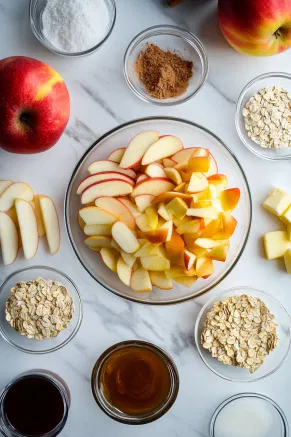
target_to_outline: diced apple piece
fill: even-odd
[[[229,246],[229,240],[216,240],[209,238],[198,238],[195,242],[196,245],[203,248],[210,249],[214,247],[221,246]]]
[[[136,257],[133,255],[125,252],[121,250],[121,252],[120,253],[125,263],[131,268],[132,268],[136,261]]]
[[[203,173],[195,172],[191,174],[191,176],[188,188],[188,192],[195,193],[200,192],[204,190],[208,187],[208,181],[206,177]]]
[[[177,185],[179,185],[182,183],[182,179],[180,174],[178,170],[174,168],[170,167],[171,168],[165,168],[165,175]]]
[[[149,273],[152,285],[164,290],[169,290],[173,288],[173,284],[172,279],[166,277],[164,272],[158,271],[150,271]]]
[[[231,214],[231,212],[226,212],[220,215],[221,219],[222,226],[222,230],[221,230],[213,235],[212,238],[215,239],[221,240],[222,239],[229,239],[233,234],[235,230],[237,225],[237,221]]]
[[[165,244],[166,254],[170,261],[178,265],[182,262],[183,258],[183,253],[185,244],[181,236],[174,230],[173,229],[172,235],[170,241],[166,242]]]
[[[191,155],[191,157],[205,157],[210,155],[210,154],[209,150],[201,147],[196,147],[193,151]]]
[[[284,254],[288,249],[290,245],[290,244],[286,231],[277,231],[273,232],[269,232],[264,235],[264,245],[266,258],[269,260],[282,257]]]
[[[114,272],[117,272],[117,260],[119,255],[118,254],[115,250],[107,247],[102,247],[100,254],[101,258],[106,266],[111,270]]]
[[[185,268],[188,270],[190,270],[193,266],[196,259],[196,255],[195,255],[191,252],[189,250],[185,249],[184,254],[184,260]]]
[[[155,197],[154,195],[148,194],[140,194],[135,197],[135,201],[139,211],[142,212],[144,212],[145,211],[147,207],[151,206],[152,202]]]
[[[197,259],[195,269],[196,269],[196,273],[198,277],[202,277],[205,278],[209,276],[214,272],[214,268],[213,263],[211,259],[206,257],[202,257]]]
[[[139,249],[140,245],[134,233],[122,222],[118,221],[113,225],[112,230],[112,235],[114,239],[121,248],[124,251],[128,253],[133,253],[137,251]]]
[[[291,224],[291,204],[286,210],[280,217],[281,221],[286,224],[286,225]]]
[[[174,185],[169,179],[165,178],[149,178],[142,181],[137,184],[136,185],[132,193],[132,196],[135,197],[142,194],[150,194],[156,196],[165,192],[171,191],[174,187]]]
[[[212,207],[200,208],[190,208],[188,209],[186,214],[187,216],[191,216],[205,218],[213,219],[217,219],[219,215],[218,211],[215,207],[211,206]]]
[[[158,214],[154,207],[151,206],[146,208],[145,213],[148,223],[149,227],[152,229],[156,229],[158,226]]]
[[[107,160],[112,161],[118,164],[120,163],[123,156],[125,152],[126,148],[124,146],[123,148],[119,148],[114,150],[114,151],[110,153],[107,159]]]
[[[87,225],[93,225],[97,224],[108,225],[113,225],[117,220],[117,218],[105,211],[97,207],[91,206],[83,208],[79,211],[80,218],[81,217]]]
[[[155,163],[154,163],[147,165],[147,166],[145,170],[145,174],[150,177],[159,177],[166,178],[167,176],[164,170],[162,165]]]
[[[33,200],[34,194],[31,188],[28,184],[21,182],[16,182],[11,185],[1,194],[0,199],[0,211],[4,212],[7,211],[13,206],[16,199],[21,199],[26,201],[29,202]]]
[[[198,172],[206,173],[209,171],[210,167],[210,160],[209,156],[205,156],[207,157],[191,157],[188,162],[186,167],[186,171],[187,173]]]
[[[197,151],[197,148],[196,147],[192,147],[190,148],[186,148],[179,151],[170,158],[176,162],[175,168],[180,169],[186,169],[186,166],[191,156],[196,149]]]
[[[164,158],[162,161],[164,167],[167,168],[175,166],[177,163],[177,162],[170,158]]]
[[[172,218],[168,211],[167,210],[166,205],[164,203],[160,203],[158,207],[158,211],[157,211],[160,216],[165,220],[167,221],[172,219]]]
[[[175,277],[174,280],[175,281],[189,288],[192,285],[198,280],[197,276],[191,276],[193,277],[185,276],[177,276],[179,277]]]
[[[4,212],[0,212],[0,237],[1,249],[2,257],[4,265],[8,265],[14,262],[17,256],[19,246],[18,239],[18,234],[17,229],[14,223],[10,217]]]
[[[221,192],[220,197],[220,199],[221,205],[224,211],[232,211],[237,205],[239,201],[240,197],[240,189],[238,188],[230,188],[232,189],[227,189]]]
[[[142,266],[145,270],[158,271],[162,271],[169,270],[170,268],[170,261],[167,259],[162,257],[156,256],[147,256],[145,257],[141,257],[141,262]]]
[[[153,205],[158,204],[162,202],[167,204],[168,203],[173,199],[178,197],[185,201],[185,202],[189,207],[192,199],[192,197],[190,194],[186,194],[173,191],[174,192],[170,191],[161,194],[155,197],[152,202]]]
[[[131,168],[140,163],[147,150],[156,142],[158,141],[159,137],[159,133],[156,131],[143,131],[138,134],[132,139],[128,145],[120,163],[120,168]]]
[[[132,271],[131,267],[127,264],[125,262],[122,257],[120,257],[117,262],[117,273],[119,278],[125,285],[130,286],[131,281]]]
[[[212,200],[216,198],[216,191],[214,194],[213,190],[216,187],[209,185],[206,189],[198,193],[192,194],[193,201],[191,202],[191,206],[192,208],[193,204],[201,201],[208,200]]]
[[[101,172],[112,171],[127,175],[135,179],[136,175],[135,171],[128,169],[129,170],[120,167],[120,165],[114,162],[108,160],[104,160],[102,161],[96,161],[91,164],[88,168],[89,173],[92,174],[100,173]]]
[[[223,174],[215,174],[209,177],[208,176],[208,180],[209,184],[214,186],[219,190],[221,191],[227,188],[228,188],[228,181],[227,177]]]
[[[35,214],[37,222],[38,234],[39,237],[43,237],[45,234],[45,229],[42,216],[40,205],[39,195],[35,195],[33,201],[31,202],[34,209]]]
[[[128,208],[119,200],[115,198],[109,197],[100,197],[95,201],[95,205],[99,208],[107,212],[113,216],[117,218],[117,220],[121,221],[127,225],[131,230],[135,230],[136,226],[135,220],[132,214]]]
[[[97,182],[108,180],[116,179],[120,179],[125,181],[132,185],[135,185],[135,180],[132,178],[126,175],[116,172],[110,171],[97,173],[89,176],[82,180],[77,189],[77,194],[81,195],[84,191],[84,190],[90,186],[91,186]]]
[[[224,222],[222,220],[219,216],[219,218],[212,220],[209,221],[209,222],[201,231],[200,237],[203,238],[211,238],[221,230],[223,225],[222,223]],[[221,239],[225,239],[224,238],[223,236]],[[226,238],[230,238],[228,237],[224,237]]]
[[[136,218],[142,214],[138,211],[138,210],[135,204],[127,197],[118,197],[118,200],[122,202],[130,211],[134,217],[135,218]]]
[[[190,220],[180,225],[176,230],[178,234],[193,233],[198,233],[201,229],[201,220],[199,219],[195,219],[197,220]]]
[[[147,218],[145,214],[143,214],[136,218],[136,222],[137,226],[142,232],[146,232],[151,231],[151,229],[148,222]]]
[[[146,165],[156,161],[160,159],[166,158],[172,155],[178,151],[184,148],[182,141],[178,138],[170,135],[166,135],[161,137],[154,143],[150,146],[144,155],[142,161],[142,165]]]
[[[7,188],[13,184],[13,181],[11,180],[0,180],[0,196],[2,195]]]
[[[88,236],[88,237],[84,239],[84,243],[91,248],[112,248],[111,243],[111,237],[102,235],[96,235],[92,236]]]
[[[291,249],[288,249],[284,254],[284,258],[285,266],[287,273],[291,274]]]
[[[45,233],[50,252],[53,255],[58,252],[60,245],[60,230],[57,212],[53,200],[47,196],[39,195],[39,201],[43,222],[44,223]]]
[[[119,179],[110,179],[112,180],[101,181],[97,182],[86,188],[83,192],[81,196],[81,203],[86,204],[96,200],[97,198],[107,196],[116,197],[132,193],[133,189],[131,184],[123,180]]]
[[[166,208],[169,214],[174,216],[180,219],[183,219],[186,215],[187,209],[188,209],[187,205],[181,198],[177,197],[176,198],[170,201],[166,206]]]
[[[208,178],[212,176],[217,174],[218,172],[218,167],[216,161],[211,153],[209,153],[210,165],[209,170],[203,174]]]
[[[33,208],[29,202],[25,200],[21,199],[15,199],[15,205],[19,226],[22,244],[24,255],[26,259],[30,259],[34,257],[37,251],[38,243],[38,234],[36,217]]]
[[[147,241],[146,243],[142,245],[138,251],[134,253],[134,256],[137,257],[142,257],[158,255],[158,246],[154,246],[154,245]]]
[[[150,242],[154,244],[160,244],[165,242],[170,241],[172,235],[173,227],[173,222],[169,221],[157,229],[155,230],[144,232],[138,232],[139,237],[144,238],[145,238]]]
[[[265,200],[263,204],[263,207],[270,212],[276,215],[277,216],[281,216],[291,204],[291,196],[278,188],[274,188],[269,194]]]
[[[132,272],[131,280],[130,285],[133,290],[139,292],[148,292],[152,290],[152,286],[150,278],[149,273],[148,271],[142,268],[138,268],[138,269]]]
[[[111,230],[112,226],[110,225],[97,224],[91,225],[86,225],[85,223],[84,229],[83,229],[86,236],[98,235],[111,236]]]
[[[174,188],[174,191],[179,192],[184,192],[185,186],[186,185],[185,182],[182,182],[182,183],[178,185],[178,186]]]
[[[213,260],[224,262],[226,261],[227,255],[229,248],[229,246],[223,245],[225,246],[221,246],[213,247],[207,254],[207,256]]]
[[[178,219],[178,218],[174,216],[173,219],[172,219],[175,226],[178,227],[187,222],[191,220],[191,218],[186,216],[182,219]]]

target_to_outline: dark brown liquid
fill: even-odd
[[[34,436],[40,436],[53,430],[61,423],[64,415],[64,403],[60,392],[56,385],[47,378],[40,376],[27,376],[20,379],[13,384],[5,396],[3,403],[4,413],[7,421],[20,433]]]
[[[163,404],[167,398],[169,394],[171,386],[171,380],[168,367],[162,358],[156,353],[150,349],[132,346],[117,351],[111,355],[103,365],[100,377],[99,384],[103,384],[104,395],[109,403],[124,413],[134,415],[139,415],[153,411]]]

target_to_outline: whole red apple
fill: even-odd
[[[268,56],[276,54],[286,50],[291,47],[291,0],[218,0],[218,18],[220,27],[223,34],[229,43],[238,51],[245,54],[255,56]]]
[[[8,152],[26,154],[42,152],[52,147],[58,140],[62,134],[68,122],[70,110],[70,100],[67,88],[60,74],[48,65],[38,60],[26,57],[18,56],[0,60],[0,146]]]

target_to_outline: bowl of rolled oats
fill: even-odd
[[[235,121],[237,131],[241,140],[250,151],[256,155],[267,160],[275,161],[291,159],[291,75],[287,73],[266,73],[255,78],[246,85],[240,95],[237,103]]]
[[[237,287],[229,290],[216,297],[204,305],[198,316],[195,327],[195,342],[200,356],[207,367],[217,375],[227,380],[237,382],[254,382],[270,375],[280,368],[289,353],[291,336],[291,320],[289,314],[280,302],[272,296],[262,291],[247,287]]]
[[[77,287],[67,275],[50,267],[35,266],[13,272],[0,286],[0,334],[9,344],[24,352],[34,354],[43,354],[55,351],[69,343],[76,336],[82,321],[82,301]]]

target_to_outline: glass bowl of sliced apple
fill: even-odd
[[[123,298],[146,304],[174,304],[202,295],[211,289],[225,278],[239,260],[248,239],[252,213],[250,192],[245,174],[236,158],[220,139],[206,129],[188,121],[166,117],[152,117],[133,121],[114,129],[96,141],[83,156],[74,171],[68,186],[65,202],[65,220],[69,239],[78,258],[89,274],[102,286]]]

